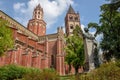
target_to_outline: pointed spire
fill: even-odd
[[[41,7],[40,2],[37,7]]]
[[[40,9],[41,7],[40,2],[36,7],[36,9]]]
[[[75,13],[75,12],[71,5],[70,4],[69,9],[67,13]]]

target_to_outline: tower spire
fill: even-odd
[[[39,36],[46,35],[46,24],[44,20],[43,21],[43,16],[44,14],[43,9],[39,3],[35,8],[33,12],[33,15],[31,20],[29,20],[28,27],[28,29],[34,33]]]
[[[41,7],[40,3],[39,3],[36,8],[36,9],[40,9]]]
[[[67,13],[75,13],[74,9],[72,7],[70,3],[70,5]]]
[[[65,28],[66,32],[66,35],[69,36],[73,35],[73,30],[77,27],[75,26],[80,26],[80,21],[79,14],[75,12],[71,5],[70,5],[67,13],[65,19],[65,26],[66,30]]]
[[[33,19],[41,19],[42,21],[43,17],[43,9],[40,5],[39,3],[34,10],[33,13]]]

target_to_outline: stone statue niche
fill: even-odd
[[[83,33],[84,42],[85,56],[85,62],[84,71],[90,71],[94,69],[95,69],[96,65],[95,57],[96,59],[95,54],[97,54],[99,53],[96,53],[96,49],[98,51],[97,45],[97,41],[95,39],[94,34],[93,36],[90,32],[89,34],[89,29],[88,28],[84,28],[85,33]]]

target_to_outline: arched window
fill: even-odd
[[[76,22],[78,19],[78,17],[75,17]]]
[[[54,67],[55,63],[54,65],[55,58],[54,60],[54,55],[51,55],[51,68],[56,68]]]
[[[71,29],[73,29],[73,25],[71,23],[70,28]]]
[[[37,18],[36,14],[35,17],[36,18]]]
[[[73,17],[71,16],[68,18],[71,20],[73,20]]]

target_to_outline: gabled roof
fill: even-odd
[[[75,12],[71,5],[70,5],[67,13],[75,13]]]

